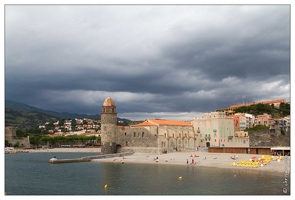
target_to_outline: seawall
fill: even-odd
[[[72,163],[79,162],[89,162],[93,159],[101,159],[117,157],[129,156],[133,154],[133,152],[128,152],[124,153],[108,154],[93,156],[88,156],[80,158],[68,159],[63,159],[51,158],[49,161],[49,163],[54,164]]]

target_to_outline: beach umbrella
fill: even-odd
[[[262,157],[263,158],[258,159],[261,161],[259,162],[262,162],[266,159]]]
[[[251,156],[253,157],[250,159],[254,160],[258,157],[254,156]]]

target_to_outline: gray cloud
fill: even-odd
[[[118,112],[130,117],[132,114],[142,119],[148,118],[147,113],[153,116],[172,117],[177,118],[178,113],[182,119],[185,114],[191,118],[191,113],[209,112],[238,103],[283,98],[290,99],[290,5],[284,5],[175,5],[57,5],[5,5],[5,99],[18,101],[49,110],[94,114],[98,113],[105,98],[109,96],[113,98],[117,106]]]

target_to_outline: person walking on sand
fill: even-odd
[[[194,159],[192,159],[192,164],[194,164]]]
[[[188,158],[187,160],[187,165],[188,163]]]

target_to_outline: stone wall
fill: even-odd
[[[197,142],[194,138],[183,137],[188,136],[189,131],[192,131],[192,128],[187,128],[183,130],[179,127],[167,127],[172,132],[171,130],[175,130],[175,133],[181,133],[186,132],[188,135],[182,134],[183,138],[171,138],[167,137],[167,129],[165,132],[163,128],[159,129],[156,127],[151,128],[151,127],[145,128],[147,127],[134,127],[127,129],[117,129],[116,138],[117,151],[120,152],[127,152],[125,151],[152,153],[163,152],[165,151],[170,152],[174,150],[175,148],[179,149],[183,149],[191,147],[197,147]],[[162,132],[159,135],[158,132]]]
[[[288,133],[285,135],[280,134],[278,135],[274,133],[272,133],[268,130],[261,130],[257,131],[249,131],[248,134],[249,132],[250,147],[264,147],[283,146],[290,146],[290,134]]]
[[[30,147],[30,143],[29,136],[24,138],[19,139],[15,139],[16,135],[16,129],[18,128],[12,127],[5,127],[5,140],[9,141],[7,142],[9,143],[13,146],[16,146],[14,145],[18,144],[18,146],[24,148],[28,148]]]
[[[153,147],[158,147],[158,138],[156,134],[153,134],[148,130],[144,128],[131,128],[129,129],[117,129],[116,136],[116,142],[118,146],[119,144],[121,148],[126,147],[141,147],[146,148]]]
[[[5,127],[5,140],[12,140],[16,135],[16,128],[14,127],[8,126],[10,127]]]

